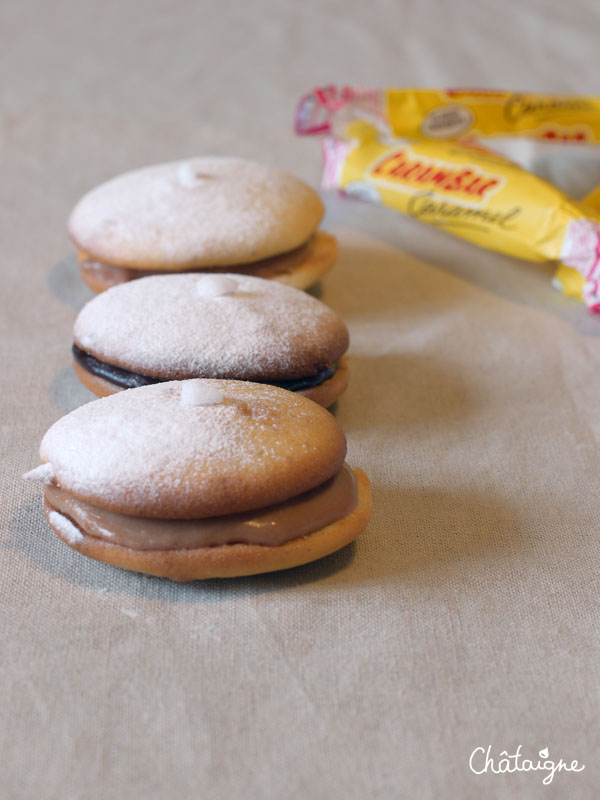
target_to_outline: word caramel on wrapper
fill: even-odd
[[[600,101],[592,98],[560,98],[523,96],[519,99],[508,93],[480,93],[486,104],[475,100],[477,93],[467,93],[473,102],[459,109],[433,91],[406,90],[369,91],[348,89],[319,98],[318,91],[301,100],[295,126],[299,133],[326,134],[323,145],[324,161],[323,186],[371,202],[380,203],[488,249],[533,262],[562,261],[554,283],[568,294],[582,298],[590,309],[600,313],[600,210],[593,203],[579,204],[550,184],[471,138],[504,134],[542,137],[551,124],[556,135],[561,124],[564,132],[575,121],[587,141],[600,142]],[[437,98],[438,123],[432,122],[433,99]]]

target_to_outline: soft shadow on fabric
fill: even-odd
[[[390,249],[362,245],[341,245],[338,265],[325,282],[336,283],[342,301],[336,300],[335,310],[347,319],[356,314],[383,313],[396,309],[412,318],[427,310],[448,308],[464,299],[465,287],[477,287],[497,297],[520,306],[535,308],[546,314],[569,323],[572,328],[587,336],[600,337],[600,314],[591,314],[579,300],[567,297],[553,287],[552,282],[557,262],[527,262],[492,251],[483,250],[474,245],[458,240],[441,230],[429,229],[426,236],[421,229],[416,236],[411,235],[414,225],[421,226],[417,221],[404,219],[400,226],[388,223],[396,220],[397,215],[384,226],[376,216],[370,228],[358,215],[355,226],[351,220],[337,220],[346,229],[353,226],[378,242],[384,242]],[[446,280],[444,273],[460,279],[456,282]],[[361,291],[353,294],[350,288],[361,285]],[[415,269],[421,267],[419,279],[415,281]],[[363,281],[366,272],[371,280]]]
[[[0,548],[18,551],[48,573],[66,582],[97,591],[107,591],[124,596],[149,598],[163,602],[198,604],[216,602],[245,596],[284,591],[330,579],[344,580],[342,573],[352,565],[357,549],[353,542],[337,552],[309,564],[278,572],[238,578],[198,581],[182,584],[165,579],[135,573],[89,559],[67,546],[56,536],[47,523],[43,513],[41,497],[31,500],[19,508],[10,525],[11,540],[0,543]]]
[[[96,296],[82,280],[76,258],[72,256],[64,259],[55,264],[48,270],[47,285],[53,295],[66,305],[79,311],[89,300]]]
[[[67,414],[82,405],[98,398],[78,380],[70,363],[54,376],[50,388],[50,392],[55,406],[60,413]]]

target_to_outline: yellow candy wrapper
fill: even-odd
[[[301,99],[296,113],[296,131],[301,134],[337,134],[340,127],[357,118],[364,119],[396,137],[439,139],[521,136],[555,142],[600,143],[600,98],[588,96],[543,94],[463,88],[443,89],[389,88],[376,90],[350,86],[339,87],[328,86],[316,89]]]
[[[423,139],[391,139],[365,120],[353,120],[341,131],[343,138],[326,137],[323,145],[324,159],[323,188],[336,189],[345,194],[388,206],[485,248],[534,262],[556,260],[575,270],[580,277],[576,281],[588,308],[600,312],[600,214],[577,204],[555,187],[504,158],[480,146],[456,141],[435,141]]]
[[[591,309],[600,313],[598,225],[600,218],[600,186],[578,204],[555,187],[479,144],[487,138],[521,137],[567,145],[600,145],[600,97],[540,94],[476,89],[423,89],[403,88],[371,89],[329,86],[313,90],[299,101],[295,123],[297,134],[326,134],[324,186],[390,206],[486,248],[532,261],[561,260],[552,284],[565,294],[583,300]]]

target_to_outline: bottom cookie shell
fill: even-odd
[[[366,528],[371,512],[371,494],[369,480],[361,469],[353,469],[357,487],[357,503],[351,513],[315,532],[277,546],[248,545],[244,544],[223,545],[186,550],[172,550],[140,551],[107,542],[88,535],[60,514],[44,499],[44,512],[52,529],[67,544],[81,553],[93,559],[126,569],[182,582],[204,579],[238,577],[275,571],[302,565],[329,555],[354,540]],[[59,523],[59,518],[68,525]]]

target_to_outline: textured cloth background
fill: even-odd
[[[375,497],[372,522],[357,543],[318,563],[271,576],[180,585],[127,573],[85,559],[60,543],[42,518],[39,487],[21,481],[20,475],[37,464],[40,437],[58,417],[91,398],[71,373],[69,348],[74,315],[90,295],[79,278],[64,222],[82,192],[126,169],[195,154],[229,154],[271,161],[317,184],[320,158],[318,142],[293,138],[291,114],[300,93],[325,82],[389,85],[466,85],[594,93],[600,8],[593,2],[386,2],[234,2],[34,0],[0,5],[1,197],[2,494],[0,557],[0,796],[9,800],[192,798],[271,800],[398,798],[593,798],[599,783],[598,688],[600,321],[551,290],[551,266],[528,265],[476,249],[386,210],[328,196],[326,226],[340,235],[341,262],[322,283],[322,299],[344,316],[351,330],[352,380],[336,411],[349,439],[349,461],[369,472]],[[468,769],[470,753],[491,744],[495,755],[521,747],[528,758],[547,746],[552,757],[586,764],[583,773],[558,775],[544,788],[539,774],[475,775]]]

